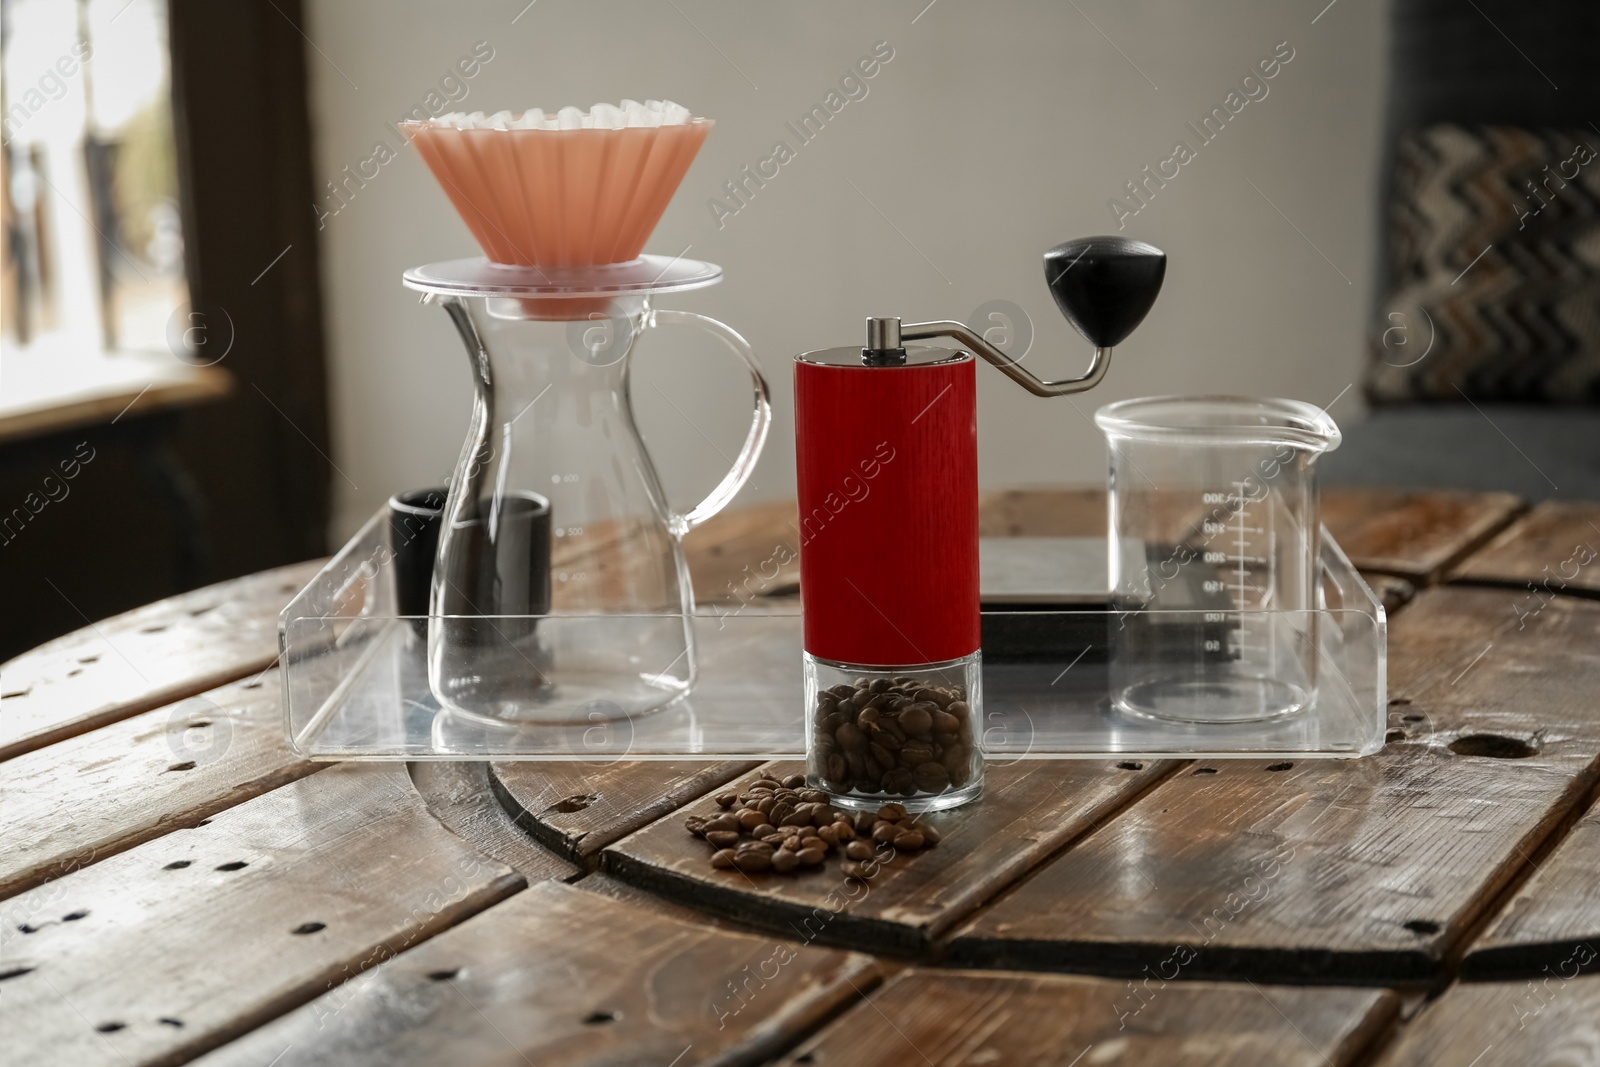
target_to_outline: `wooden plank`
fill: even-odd
[[[1536,982],[1455,985],[1404,1028],[1376,1062],[1381,1067],[1437,1067],[1454,1064],[1463,1067],[1576,1067],[1600,1063],[1600,977],[1593,974],[1596,962],[1580,965],[1578,959],[1595,960],[1593,948],[1587,956],[1551,959],[1551,974]]]
[[[258,683],[238,682],[134,717],[0,764],[0,791],[7,817],[0,825],[0,896],[9,896],[209,816],[312,772],[318,765],[296,758],[285,745],[277,672],[272,669]]]
[[[1186,1067],[1334,1067],[1354,1063],[1397,1012],[1397,996],[1381,990],[1283,988],[1251,984],[1163,983],[1159,979],[1139,984],[1056,976],[909,969],[898,975],[783,1061],[787,1065],[825,1064],[829,1067],[873,1067],[888,1063],[1044,1065],[1182,1064]]]
[[[1545,969],[1560,961],[1600,951],[1600,837],[1600,808],[1592,808],[1539,864],[1538,869],[1502,909],[1470,949],[1462,965],[1463,976],[1475,980],[1514,977],[1543,979]],[[1600,970],[1600,960],[1591,960],[1584,970]]]
[[[1389,693],[1392,711],[1413,740],[1440,734],[1447,745],[1465,732],[1500,736],[1531,745],[1567,740],[1582,741],[1591,754],[1600,753],[1600,719],[1594,715],[1595,693],[1600,686],[1600,604],[1583,598],[1557,597],[1545,603],[1529,601],[1516,591],[1451,585],[1424,590],[1395,619],[1389,634]]]
[[[1419,983],[1433,981],[1475,923],[1589,786],[1591,756],[1571,742],[1519,761],[1457,755],[1447,748],[1401,743],[1361,762],[1207,761],[1174,777],[1064,857],[1052,863],[957,934],[947,956],[956,965],[1083,972],[1137,976],[1192,954],[1184,976],[1300,982]]]
[[[581,869],[531,838],[503,807],[491,787],[488,765],[482,762],[419,761],[408,765],[412,783],[432,814],[447,828],[477,848],[481,853],[511,867],[531,882],[545,880],[573,881],[583,874]]]
[[[1105,487],[1082,488],[1008,489],[981,493],[979,499],[980,537],[1105,537],[1107,529]]]
[[[671,898],[690,901],[741,921],[818,942],[881,951],[918,952],[1040,862],[1131,801],[1176,766],[1171,763],[1055,761],[1023,761],[988,768],[983,800],[955,811],[920,817],[938,828],[944,839],[937,847],[894,859],[863,891],[840,873],[837,860],[804,875],[754,874],[711,868],[707,844],[688,835],[680,815],[663,819],[603,850],[602,862],[608,873]],[[709,798],[685,807],[683,815],[709,815],[721,809]],[[800,762],[778,762],[766,766],[781,777],[802,771]]]
[[[782,1050],[853,997],[877,984],[876,967],[869,957],[718,929],[662,915],[646,907],[556,883],[544,883],[392,960],[199,1062],[205,1067],[314,1067],[467,1064],[718,1064],[759,1062]]]
[[[1437,581],[1445,570],[1510,522],[1522,505],[1519,499],[1509,494],[1351,487],[1325,489],[1322,495],[1322,521],[1358,568],[1394,574],[1428,585]]]
[[[56,639],[0,666],[0,759],[8,759],[66,738],[261,672],[277,660],[277,613],[326,561],[308,561],[213,585],[142,607]]]
[[[1535,507],[1480,550],[1469,557],[1449,575],[1452,581],[1510,585],[1525,589],[1531,585],[1543,600],[1555,594],[1600,595],[1600,504],[1571,501],[1546,501]]]
[[[756,596],[776,596],[798,593],[798,552],[799,544],[797,504],[792,499],[729,509],[715,516],[685,536],[685,549],[697,601],[703,603],[747,601]]]
[[[633,761],[604,764],[510,762],[491,765],[490,786],[519,827],[559,854],[590,867],[602,848],[762,765],[760,761],[709,762],[688,760],[667,762]]]
[[[1503,894],[1531,872],[1530,859],[1583,803],[1594,777],[1600,730],[1591,708],[1600,677],[1600,604],[1565,597],[1519,628],[1508,592],[1447,586],[1424,590],[1396,619],[1390,633],[1392,743],[1381,754],[1353,763],[1218,761],[1178,774],[1059,861],[1050,865],[958,934],[949,957],[962,964],[1139,974],[1183,945],[1195,951],[1194,975],[1306,980],[1423,982],[1434,979]]]
[[[426,938],[518,890],[524,879],[505,866],[486,859],[432,818],[400,767],[350,764],[331,768],[220,813],[196,828],[179,830],[13,898],[5,904],[0,946],[8,971],[0,1014],[10,1053],[17,1061],[117,1065],[182,1062],[301,1004],[397,951]]]

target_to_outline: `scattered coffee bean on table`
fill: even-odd
[[[974,742],[973,714],[963,686],[930,685],[912,678],[879,677],[833,686],[817,693],[808,765],[813,780],[841,796],[866,798],[888,796],[914,797],[935,795],[963,788],[981,774],[981,752]]]
[[[736,870],[747,873],[770,872],[785,874],[820,868],[836,849],[846,856],[842,869],[847,876],[869,881],[897,854],[916,851],[937,844],[941,837],[933,827],[913,822],[902,804],[886,803],[875,813],[863,812],[853,815],[831,808],[826,792],[805,787],[804,776],[794,775],[781,780],[764,774],[750,783],[743,792],[723,792],[714,798],[719,810],[713,815],[690,815],[685,821],[686,829],[712,846],[711,865],[715,868]]]

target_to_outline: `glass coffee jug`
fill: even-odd
[[[721,268],[694,261],[645,255],[626,263],[564,268],[501,265],[474,258],[408,270],[404,283],[444,307],[466,346],[476,389],[470,428],[451,479],[431,585],[427,649],[430,688],[449,713],[495,725],[597,723],[650,713],[686,695],[694,681],[693,592],[682,547],[682,536],[726,506],[752,473],[771,423],[768,389],[752,349],[733,328],[701,315],[652,307],[652,297],[716,283]],[[713,335],[739,358],[752,378],[753,414],[745,443],[729,471],[707,497],[683,515],[670,510],[633,416],[629,378],[633,342],[645,329],[666,324],[695,326]]]

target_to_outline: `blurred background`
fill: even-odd
[[[0,654],[186,587],[329,552],[397,491],[444,482],[459,451],[472,397],[468,369],[448,319],[399,284],[404,268],[479,251],[396,123],[419,105],[433,113],[668,98],[718,122],[646,249],[722,264],[723,284],[660,302],[724,319],[754,343],[774,391],[776,427],[744,502],[794,493],[790,357],[804,350],[857,343],[865,315],[969,320],[1045,378],[1079,374],[1091,351],[1058,314],[1043,283],[1041,253],[1069,237],[1114,232],[1154,243],[1170,256],[1164,294],[1093,395],[1043,401],[980,369],[980,478],[985,488],[1103,483],[1106,454],[1091,412],[1111,400],[1167,392],[1289,396],[1326,406],[1348,435],[1328,467],[1332,480],[1507,489],[1529,497],[1599,495],[1600,173],[1578,147],[1600,142],[1593,3],[1417,0],[1244,0],[969,4],[954,0],[754,6],[718,0],[429,4],[370,0],[3,0],[4,358],[0,378],[0,562],[9,618],[0,624]],[[686,509],[718,480],[744,435],[749,389],[728,355],[664,328],[639,344],[633,398],[673,506]],[[790,129],[873,54],[879,67],[804,144]],[[735,198],[727,188],[783,141],[795,152],[775,177]]]

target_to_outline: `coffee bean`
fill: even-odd
[[[749,872],[758,872],[770,870],[773,865],[773,857],[770,853],[756,852],[737,852],[733,859],[733,866],[740,871]]]
[[[839,834],[836,825],[830,823],[817,830],[817,836],[826,843],[831,846],[839,844]]]
[[[771,870],[780,873],[788,873],[794,871],[799,865],[798,857],[794,852],[786,850],[775,853],[771,859]]]
[[[873,863],[856,862],[847,862],[842,865],[841,869],[846,876],[859,879],[865,881],[869,880],[877,874],[879,870],[878,866]]]
[[[870,859],[874,854],[871,846],[864,841],[857,839],[849,842],[845,848],[845,855],[848,859],[860,861]]]
[[[737,820],[740,827],[745,830],[752,830],[766,822],[766,816],[757,809],[747,808],[739,813]]]
[[[785,788],[794,789],[802,788],[805,784],[805,778],[803,774],[794,774],[783,779],[783,784]]]
[[[840,841],[848,841],[857,837],[854,825],[843,813],[837,815],[833,826]]]
[[[925,839],[923,834],[915,830],[905,830],[895,836],[892,843],[897,850],[906,851],[915,851],[924,847]]]
[[[898,721],[901,726],[909,735],[917,737],[927,737],[931,734],[932,718],[929,705],[921,704],[914,704],[901,713]]]
[[[899,754],[900,761],[904,766],[914,767],[922,763],[929,762],[934,759],[934,750],[932,744],[922,741],[910,741],[902,748]]]
[[[924,792],[941,792],[950,786],[950,774],[943,765],[938,763],[929,762],[920,765],[913,769],[914,782],[917,788]]]
[[[866,744],[865,736],[859,728],[853,723],[847,723],[836,730],[835,737],[839,744],[848,754],[861,752]]]
[[[740,834],[736,831],[708,831],[705,835],[706,840],[716,848],[730,848],[737,844],[740,839]]]
[[[881,821],[875,825],[871,835],[874,841],[885,842],[892,841],[899,831],[893,822]]]
[[[843,756],[837,753],[827,756],[825,776],[829,785],[837,790],[846,787],[848,783],[849,767]]]
[[[817,866],[823,863],[825,858],[825,851],[821,848],[805,848],[795,853],[799,865],[809,867]]]
[[[768,823],[763,823],[755,827],[751,832],[751,836],[759,840],[775,832],[775,827]]]
[[[910,796],[917,790],[911,769],[907,768],[897,768],[884,776],[881,782],[882,786],[882,791],[905,796]]]
[[[722,814],[706,821],[704,828],[707,832],[731,830],[737,832],[740,827],[736,817],[731,814]]]
[[[705,817],[697,816],[691,816],[684,821],[686,827],[692,835],[703,838],[705,835],[705,827],[707,820]]]
[[[731,848],[723,848],[714,853],[711,860],[713,867],[721,869],[728,869],[733,867],[733,862],[735,854]]]
[[[919,832],[923,835],[925,846],[930,847],[938,844],[942,838],[942,834],[933,825],[923,825],[918,827]]]
[[[889,803],[878,808],[877,819],[891,822],[897,822],[907,818],[907,810],[903,805],[896,803]]]

